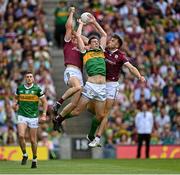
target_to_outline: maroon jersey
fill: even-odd
[[[81,54],[80,52],[74,44],[70,41],[71,42],[65,42],[64,49],[64,63],[66,67],[69,64],[76,66],[82,70],[83,66],[83,62],[81,58]]]
[[[107,50],[105,51],[106,63],[106,80],[113,81],[118,81],[120,72],[124,63],[128,62],[128,60],[125,53],[119,50],[118,50],[114,52],[113,53]]]

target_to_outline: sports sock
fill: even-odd
[[[63,117],[60,115],[59,115],[55,117],[55,121],[56,120],[60,123],[62,123],[65,119],[65,117]]]
[[[95,117],[93,117],[90,130],[88,136],[90,140],[93,140],[95,137],[94,136],[97,129],[101,122],[102,121],[97,120],[97,118]]]
[[[23,157],[28,157],[27,153],[23,153]]]
[[[36,154],[34,157],[33,155],[33,159],[36,159],[37,158]]]
[[[60,115],[59,115],[54,119],[58,120],[59,123],[61,123],[65,120],[73,117],[73,115],[69,113],[70,114],[68,114],[63,117]]]
[[[95,139],[98,143],[100,140],[100,136],[96,135]]]
[[[35,162],[37,161],[37,156],[33,156],[33,157],[32,161]]]
[[[26,154],[26,150],[22,150],[23,154]]]
[[[58,100],[58,103],[62,105],[64,101],[64,99],[62,98]]]

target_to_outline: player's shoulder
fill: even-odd
[[[25,88],[24,85],[25,84],[21,84],[19,85],[18,85],[17,89],[21,89]]]
[[[35,84],[34,83],[33,88],[37,89],[41,89],[40,85],[39,84]]]
[[[126,53],[123,51],[119,49],[118,48],[117,53],[122,56],[126,56]]]
[[[123,60],[127,60],[127,56],[125,52],[120,50],[118,50],[117,53],[119,57],[119,59]]]

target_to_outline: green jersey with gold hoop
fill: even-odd
[[[34,84],[30,87],[29,88],[24,85],[22,85],[18,86],[16,93],[16,94],[18,97],[18,103],[19,107],[18,111],[18,115],[21,115],[25,117],[32,118],[37,118],[39,115],[39,107],[38,109],[39,98],[43,97],[44,94],[42,90],[38,85]]]
[[[105,57],[104,53],[102,49],[91,49],[87,51],[84,54],[83,58],[83,62],[85,65],[86,71],[88,75],[88,76],[92,76],[99,75],[106,76],[106,70]]]

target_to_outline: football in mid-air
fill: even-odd
[[[88,23],[89,21],[89,15],[93,15],[92,14],[88,12],[85,12],[81,14],[81,19],[83,23]]]

